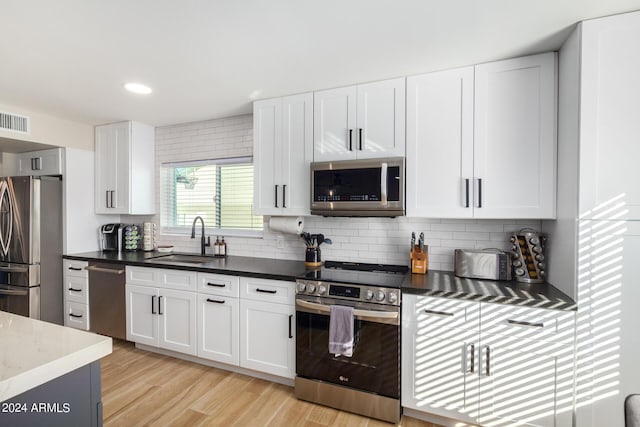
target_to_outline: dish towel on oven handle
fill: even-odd
[[[329,353],[334,354],[338,356],[342,355],[348,357],[352,357],[354,344],[354,322],[353,307],[334,305],[330,305],[330,311],[329,334]]]

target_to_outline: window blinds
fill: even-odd
[[[233,230],[263,230],[263,216],[253,215],[253,165],[250,158],[234,158],[176,163],[163,163],[161,169],[161,222],[163,227],[176,228],[190,228],[196,216],[201,216],[204,220],[206,227]]]

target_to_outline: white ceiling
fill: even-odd
[[[425,72],[557,49],[575,23],[585,19],[640,9],[640,0],[232,0],[0,0],[0,102],[86,123],[95,124],[131,119],[158,126],[250,113],[252,97],[265,98]],[[129,80],[149,84],[155,92],[147,97],[126,93],[121,86]]]

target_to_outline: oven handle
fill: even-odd
[[[389,320],[397,320],[399,316],[398,312],[353,309],[354,317],[365,318],[368,320],[380,323],[388,323]],[[330,313],[330,305],[319,304],[298,299],[296,302],[296,307],[300,307],[315,310],[324,313]]]

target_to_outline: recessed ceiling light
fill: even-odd
[[[124,86],[125,89],[131,92],[139,94],[149,94],[153,91],[152,90],[151,88],[145,85],[138,83],[126,83]]]

